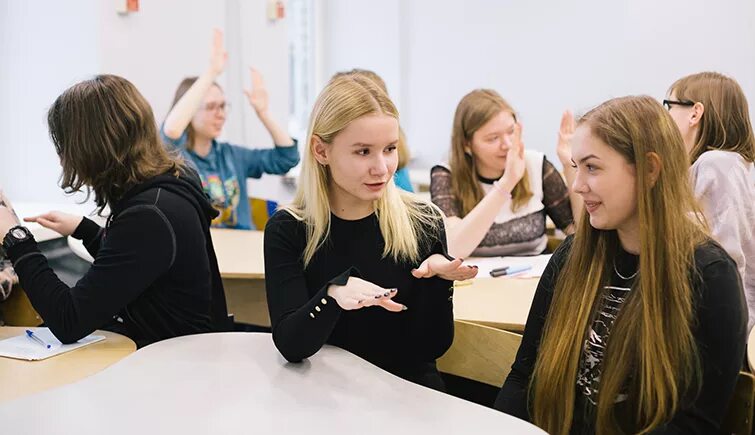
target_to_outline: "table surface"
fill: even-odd
[[[264,279],[263,232],[259,231],[224,229],[212,228],[211,235],[221,275],[224,278],[249,279]]]
[[[95,334],[105,336],[106,340],[86,346],[82,348],[39,361],[26,361],[0,357],[0,403],[25,396],[76,381],[98,372],[136,351],[135,343],[130,339],[122,335],[105,331],[96,331]],[[24,334],[26,327],[0,327],[0,340]]]
[[[162,433],[297,433],[424,434],[491,433],[542,434],[541,430],[528,423],[497,411],[402,380],[341,349],[326,346],[309,359],[297,364],[287,363],[276,350],[268,333],[223,333],[187,336],[163,341],[143,348],[102,372],[73,384],[0,405],[0,419],[4,428],[15,434],[58,433],[101,434],[106,427],[109,434]]]
[[[454,293],[454,317],[459,320],[463,320],[516,332],[522,332],[524,328],[539,280],[539,278],[504,278],[483,277],[472,280],[470,285],[457,283]]]

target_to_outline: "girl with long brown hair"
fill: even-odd
[[[497,409],[531,421],[552,434],[678,433],[693,434],[717,433],[744,356],[746,315],[741,284],[733,259],[705,234],[688,181],[688,162],[680,133],[663,107],[651,97],[626,97],[606,101],[580,119],[573,139],[572,158],[577,169],[573,188],[584,198],[584,211],[575,235],[568,238],[554,254],[539,283],[517,357],[496,402]]]
[[[76,286],[68,288],[51,269],[29,230],[22,226],[6,198],[0,198],[0,237],[22,285],[31,302],[53,334],[63,343],[75,342],[98,329],[107,329],[129,336],[140,346],[177,336],[229,329],[225,297],[209,231],[210,222],[217,214],[208,201],[195,174],[177,153],[167,151],[159,137],[151,107],[132,83],[118,76],[100,75],[75,85],[63,92],[47,112],[50,135],[62,166],[61,186],[69,193],[85,189],[92,194],[101,212],[107,207],[111,211],[105,228],[86,218],[55,211],[26,219],[65,235],[80,239],[95,261]]]
[[[747,100],[740,86],[734,79],[715,72],[703,72],[681,78],[670,87],[668,97],[664,104],[679,128],[692,164],[690,171],[695,196],[700,203],[713,237],[730,254],[737,264],[742,279],[749,312],[748,331],[755,325],[755,140]]]
[[[573,231],[573,209],[579,205],[579,198],[569,191],[560,174],[542,153],[525,149],[521,139],[522,127],[513,109],[497,92],[487,89],[477,89],[464,96],[457,107],[454,119],[449,160],[448,165],[438,165],[431,169],[431,199],[445,213],[449,244],[449,253],[462,257],[470,256],[535,255],[544,252],[547,244],[546,227],[546,215],[551,217],[556,226],[569,234]],[[557,152],[568,169],[568,153],[563,153],[561,143],[568,141],[573,131],[573,117],[568,111],[563,116]]]

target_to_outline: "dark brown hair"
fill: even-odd
[[[94,191],[96,203],[100,211],[107,205],[118,201],[128,190],[150,178],[171,171],[177,171],[184,167],[183,160],[175,153],[168,152],[159,137],[153,112],[149,104],[132,83],[123,78],[112,75],[98,75],[92,79],[83,81],[64,91],[54,102],[48,113],[48,123],[50,134],[63,168],[60,185],[68,193],[79,192],[84,185]]]

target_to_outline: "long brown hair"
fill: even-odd
[[[198,76],[183,78],[176,90],[170,109],[172,110],[176,104],[198,79]],[[187,150],[194,150],[196,133],[190,121],[186,128],[187,138],[185,146]],[[222,88],[214,81],[213,85],[222,91]]]
[[[359,75],[371,80],[387,94],[389,93],[385,82],[376,72],[366,69],[355,68],[348,71],[337,72],[331,79],[331,81],[337,78],[352,75]],[[398,158],[398,163],[397,170],[403,169],[409,163],[411,156],[403,129],[399,126],[399,138],[397,146]]]
[[[616,426],[614,401],[619,394],[627,392],[631,432],[646,433],[668,421],[680,406],[680,402],[699,385],[700,369],[693,334],[693,291],[690,281],[695,249],[706,237],[697,213],[687,174],[689,163],[680,133],[673,120],[658,102],[648,96],[613,98],[582,116],[578,124],[588,126],[594,136],[619,153],[636,168],[637,203],[640,229],[639,274],[632,290],[614,323],[603,360],[595,421],[596,434],[621,433]],[[593,323],[611,275],[611,265],[620,243],[615,230],[599,230],[592,227],[586,211],[579,222],[570,253],[557,280],[530,386],[533,398],[533,421],[551,434],[567,434],[574,417],[575,385],[586,334]],[[653,152],[661,158],[661,170],[654,184],[648,177],[649,166],[647,154]]]
[[[477,171],[474,157],[467,150],[471,143],[474,133],[502,111],[510,112],[516,121],[516,114],[512,107],[495,91],[490,89],[477,89],[464,96],[457,106],[454,118],[451,141],[451,150],[449,158],[449,164],[453,175],[451,185],[453,194],[458,198],[460,205],[461,217],[465,216],[484,198],[484,192],[477,179]],[[512,201],[511,210],[515,211],[526,203],[533,196],[529,181],[528,172],[526,168],[522,179],[517,183],[512,192]]]
[[[690,156],[693,163],[705,152],[709,150],[723,150],[739,153],[747,162],[755,162],[755,138],[750,118],[747,100],[739,84],[733,79],[717,72],[703,72],[683,77],[672,84],[669,90],[669,95],[673,92],[678,100],[686,100],[703,103],[704,110],[693,148],[690,152]]]
[[[95,201],[101,212],[105,205],[118,201],[124,193],[136,185],[150,178],[171,171],[177,171],[184,167],[183,160],[175,153],[168,152],[159,137],[152,108],[131,82],[115,75],[97,75],[93,79],[83,81],[67,89],[57,98],[48,112],[48,123],[50,134],[63,168],[60,186],[69,193],[79,191],[86,185],[95,193]]]

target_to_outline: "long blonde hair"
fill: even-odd
[[[361,75],[371,80],[383,90],[388,96],[388,90],[385,82],[375,71],[359,68],[354,68],[353,70],[338,72],[334,74],[331,80],[341,77],[351,75]],[[404,131],[400,126],[399,128],[399,140],[397,145],[398,159],[398,165],[397,169],[402,169],[407,166],[410,160],[411,156]]]
[[[711,150],[721,150],[737,152],[748,162],[755,162],[755,138],[749,114],[747,99],[739,84],[733,79],[717,72],[703,72],[683,77],[672,84],[668,94],[675,93],[677,100],[684,101],[701,102],[704,106],[704,111],[690,156],[693,163],[705,152]]]
[[[315,137],[328,144],[353,121],[366,115],[381,114],[398,119],[398,111],[384,91],[371,80],[359,75],[348,75],[332,79],[317,98],[312,112],[298,187],[293,203],[283,208],[297,219],[307,224],[307,243],[303,255],[305,267],[330,234],[331,210],[329,195],[330,170],[328,166],[320,165],[315,158],[312,149]],[[398,189],[391,179],[387,185],[384,193],[374,204],[381,232],[385,241],[383,257],[391,256],[395,261],[418,262],[421,242],[426,240],[422,228],[442,226],[440,211],[434,206]]]
[[[513,109],[496,91],[488,89],[477,89],[464,96],[457,106],[453,124],[449,162],[452,173],[451,191],[460,203],[460,217],[464,217],[481,201],[485,194],[477,179],[477,171],[474,157],[467,150],[473,138],[474,133],[502,111],[510,112],[516,121],[516,115]],[[512,212],[516,210],[527,203],[533,194],[530,187],[528,172],[525,168],[524,175],[511,192],[512,196]]]
[[[588,126],[594,136],[619,153],[636,168],[637,202],[640,230],[639,275],[614,324],[603,360],[595,421],[596,434],[620,433],[616,423],[615,399],[628,388],[629,423],[633,432],[647,433],[668,421],[679,408],[681,401],[699,385],[700,369],[692,328],[694,322],[693,291],[690,281],[695,249],[706,237],[692,194],[687,173],[689,162],[679,130],[670,116],[656,100],[646,96],[611,99],[581,117],[579,124]],[[586,211],[580,220],[570,253],[559,275],[544,330],[530,386],[533,398],[532,421],[551,434],[567,434],[573,421],[576,391],[575,384],[586,336],[594,321],[612,272],[611,266],[620,244],[615,230],[599,230],[592,227]],[[649,166],[647,154],[652,152],[661,157],[661,170],[654,184],[648,177]]]

